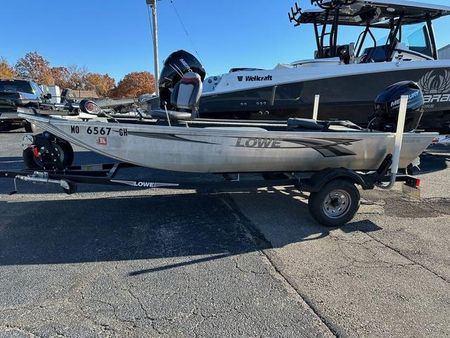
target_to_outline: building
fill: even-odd
[[[450,59],[450,45],[447,45],[439,50],[439,58],[442,59]]]
[[[98,99],[99,95],[93,90],[87,90],[69,89],[65,89],[63,92],[62,96],[65,96],[66,98],[75,99]]]

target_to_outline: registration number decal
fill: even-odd
[[[71,134],[76,134],[85,133],[89,135],[95,135],[108,136],[113,132],[117,134],[122,137],[128,136],[128,130],[125,128],[112,129],[111,127],[92,127],[90,126],[86,128],[80,128],[80,126],[74,125],[76,126],[71,126]]]

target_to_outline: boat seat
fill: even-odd
[[[183,76],[179,82],[175,86],[173,91],[171,95],[171,104],[177,108],[185,110],[193,111],[197,109],[203,87],[202,81],[200,75],[194,72],[186,72]]]
[[[202,81],[200,75],[194,72],[187,72],[175,86],[171,95],[171,105],[175,107],[176,110],[151,110],[151,116],[167,120],[167,116],[172,120],[188,120],[198,116],[198,106],[203,87]]]
[[[297,130],[316,131],[321,131],[325,129],[326,125],[311,119],[293,118],[289,118],[287,122],[287,125],[288,129],[293,130]]]

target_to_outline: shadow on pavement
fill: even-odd
[[[292,199],[287,208],[295,207],[308,222],[294,225],[280,243],[269,243],[240,212],[236,210],[229,198],[220,194],[209,195],[203,194],[184,194],[147,197],[128,197],[82,200],[69,200],[18,202],[0,202],[0,211],[2,218],[0,225],[0,265],[60,264],[109,261],[121,261],[178,257],[207,256],[167,265],[131,272],[129,276],[134,276],[222,258],[228,256],[274,247],[282,246],[301,241],[321,238],[329,235],[330,229],[318,225],[310,218],[305,204]],[[347,226],[344,231],[373,231],[380,229],[373,224],[365,223]],[[261,210],[275,217],[283,217],[283,212],[276,210]],[[280,196],[265,196],[269,200],[276,199]],[[254,236],[248,237],[248,228]]]
[[[450,159],[450,153],[428,153],[424,153],[421,157],[420,171],[414,173],[417,174],[424,174],[436,172],[445,170],[449,167]],[[450,152],[450,147],[447,147],[449,151]]]

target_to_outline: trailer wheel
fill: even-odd
[[[62,164],[64,168],[65,169],[71,166],[72,166],[74,159],[74,152],[72,147],[69,142],[66,141],[61,139],[57,139],[56,144],[61,148],[62,160]]]
[[[318,192],[314,192],[310,194],[308,205],[311,214],[317,222],[323,225],[331,227],[338,227],[344,225],[352,220],[359,208],[360,202],[360,195],[356,186],[348,180],[337,179],[328,183]]]
[[[65,140],[58,139],[50,144],[51,149],[46,150],[44,145],[34,145],[25,149],[23,152],[23,159],[26,167],[30,169],[47,169],[45,170],[64,169],[69,167],[73,164],[74,158],[74,152],[72,146]]]

